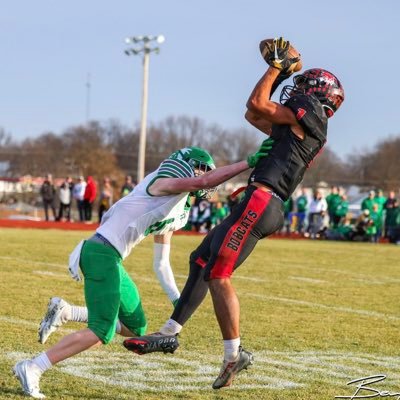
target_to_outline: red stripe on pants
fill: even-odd
[[[240,217],[232,226],[227,233],[218,253],[216,261],[210,273],[210,279],[214,279],[229,278],[232,274],[236,262],[246,241],[248,236],[255,225],[263,214],[269,203],[272,196],[272,194],[259,189],[258,189],[253,192],[249,201],[245,209]]]

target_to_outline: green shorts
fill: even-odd
[[[122,265],[122,260],[118,252],[113,248],[100,243],[85,241],[81,252],[80,261],[80,267],[84,276],[84,286],[86,305],[88,309],[88,328],[94,332],[102,341],[105,344],[109,343],[115,335],[116,324],[118,319],[134,334],[140,336],[146,332],[147,324],[145,314],[143,310],[139,293],[136,286]]]

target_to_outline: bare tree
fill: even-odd
[[[379,142],[374,149],[354,156],[349,160],[349,169],[352,173],[353,179],[363,186],[368,187],[374,186],[385,190],[389,190],[400,187],[400,136],[392,136]]]
[[[329,147],[326,147],[314,160],[312,164],[309,167],[305,174],[303,185],[316,187],[321,181],[328,183],[329,185],[336,184],[338,185],[347,183],[348,179],[345,164]]]
[[[121,182],[124,174],[136,176],[139,135],[139,123],[133,130],[127,128],[115,119],[105,123],[94,121],[88,124],[70,127],[60,135],[50,132],[44,133],[38,137],[26,139],[19,143],[13,141],[11,135],[7,134],[4,129],[0,127],[0,161],[8,161],[12,176],[29,175],[39,176],[51,171],[54,176],[77,175],[94,175],[99,181],[105,176],[111,177],[114,181]],[[197,146],[207,149],[213,156],[218,166],[245,159],[248,154],[256,150],[265,136],[253,129],[227,129],[215,124],[208,124],[198,118],[183,116],[171,116],[161,121],[149,124],[147,136],[146,159],[146,173],[156,169],[163,158],[180,148],[187,146]],[[371,150],[365,149],[343,161],[328,147],[318,156],[305,175],[304,184],[314,186],[321,181],[339,185],[354,184],[379,187],[386,190],[400,187],[400,136],[393,136],[381,141]],[[248,174],[244,173],[239,179],[245,180]]]

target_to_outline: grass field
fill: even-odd
[[[255,362],[252,368],[238,375],[231,388],[213,391],[210,385],[218,373],[221,362],[222,344],[209,297],[185,327],[180,338],[181,346],[174,355],[155,354],[141,357],[127,351],[121,346],[122,338],[116,337],[111,345],[90,351],[60,364],[42,376],[41,389],[50,399],[271,399],[320,400],[355,394],[355,386],[345,386],[349,380],[379,374],[387,374],[387,380],[372,385],[380,391],[400,392],[400,288],[400,248],[389,245],[339,243],[310,241],[266,240],[260,242],[250,258],[235,274],[234,283],[241,301],[241,324],[242,344],[254,354]],[[44,346],[37,342],[37,328],[50,296],[58,295],[75,304],[84,305],[82,285],[70,279],[66,267],[67,257],[77,242],[89,233],[50,230],[2,229],[0,233],[0,330],[0,399],[22,399],[19,384],[10,371],[16,361],[36,354],[46,349],[67,333],[83,325],[75,324],[64,325]],[[149,331],[156,331],[170,314],[172,307],[158,285],[152,270],[152,243],[148,239],[132,252],[124,264],[139,288],[149,321]],[[202,238],[192,236],[178,236],[173,239],[172,260],[179,288],[185,283],[188,255]]]

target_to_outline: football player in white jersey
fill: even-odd
[[[14,373],[19,380],[25,394],[35,398],[45,398],[38,387],[42,373],[57,363],[92,347],[110,342],[116,332],[124,336],[140,336],[146,332],[147,324],[137,287],[124,269],[122,262],[129,254],[134,246],[150,234],[154,234],[156,243],[168,246],[172,232],[179,229],[185,225],[188,217],[187,196],[205,197],[218,185],[249,168],[253,168],[259,159],[267,155],[266,150],[262,148],[243,161],[216,169],[212,158],[207,151],[196,147],[187,147],[174,153],[160,164],[158,169],[144,178],[131,193],[114,204],[103,216],[101,224],[94,235],[79,244],[70,255],[69,269],[73,278],[80,280],[79,269],[84,277],[85,307],[70,307],[68,319],[77,320],[87,320],[89,327],[66,336],[48,350],[31,359],[19,361],[13,368]],[[54,318],[55,314],[61,315],[60,310],[65,304],[55,301],[42,323],[41,328],[58,325]],[[160,273],[162,285],[174,292],[176,287],[169,265],[166,273]],[[166,342],[165,351],[173,351]],[[45,334],[41,338],[43,343],[47,338]],[[51,334],[51,329],[47,329],[47,333]]]

